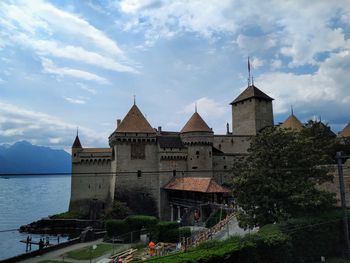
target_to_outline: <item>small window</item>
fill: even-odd
[[[137,173],[137,178],[141,178],[142,177],[142,173],[141,170],[138,170]]]
[[[219,146],[218,146],[221,151],[221,147],[222,147],[220,143]]]
[[[74,157],[76,157],[76,153],[74,153]]]
[[[196,155],[199,155],[199,151],[196,151]]]
[[[89,190],[90,188],[90,183],[88,186]]]
[[[99,189],[101,189],[101,184],[99,184]]]
[[[177,176],[176,175],[176,170],[173,170],[173,177]]]
[[[198,168],[197,166],[193,166],[192,169],[194,170]]]
[[[224,167],[225,171],[227,168],[226,164]]]
[[[210,158],[212,154],[210,150],[209,152],[209,156]]]

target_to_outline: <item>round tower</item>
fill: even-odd
[[[182,129],[180,133],[181,138],[183,142],[188,148],[188,157],[187,162],[188,166],[189,176],[208,177],[212,176],[212,153],[213,137],[213,132],[198,113],[197,110],[191,117]]]

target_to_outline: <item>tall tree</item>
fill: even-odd
[[[248,157],[236,168],[233,184],[233,192],[239,207],[238,218],[240,225],[246,228],[260,226],[270,223],[282,221],[292,217],[314,213],[318,211],[330,208],[334,203],[334,195],[325,191],[318,189],[317,185],[331,180],[332,176],[328,172],[327,166],[320,165],[320,158],[324,153],[323,149],[317,148],[310,136],[300,133],[273,128],[267,128],[252,139]]]
[[[329,164],[333,162],[336,154],[336,152],[339,148],[339,142],[337,138],[335,133],[333,133],[330,127],[326,124],[320,121],[314,121],[310,120],[305,124],[305,128],[301,131],[301,135],[308,137],[311,141],[313,147],[319,149],[319,164],[324,163]]]

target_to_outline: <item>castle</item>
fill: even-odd
[[[229,190],[222,185],[230,174],[233,164],[246,154],[250,144],[250,139],[265,127],[274,125],[272,98],[253,85],[249,85],[239,96],[230,103],[232,107],[232,132],[227,124],[227,134],[219,135],[215,134],[196,110],[187,122],[179,132],[163,131],[160,126],[156,129],[151,126],[135,103],[123,119],[117,121],[117,128],[109,137],[110,148],[83,148],[77,135],[72,147],[72,168],[71,197],[69,210],[89,215],[93,218],[113,205],[114,200],[122,200],[137,213],[157,215],[161,220],[178,220],[194,213],[199,213],[203,219],[212,212],[207,208],[208,204],[221,203],[229,197]],[[285,128],[298,129],[303,126],[293,113],[281,126]]]

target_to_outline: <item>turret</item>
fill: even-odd
[[[74,141],[72,147],[72,161],[73,163],[77,161],[78,159],[78,153],[82,151],[82,146],[79,138],[78,131],[77,129],[77,133]]]
[[[301,131],[304,127],[302,123],[300,121],[294,114],[293,110],[292,108],[291,114],[280,126],[280,128],[284,129],[288,129],[293,131],[297,131],[297,132]]]
[[[213,136],[213,132],[198,113],[197,110],[191,117],[182,129],[180,133],[181,138],[183,142],[188,148],[188,171],[193,171],[192,176],[212,176],[212,154]]]
[[[349,122],[339,134],[340,137],[350,137],[350,124]]]

